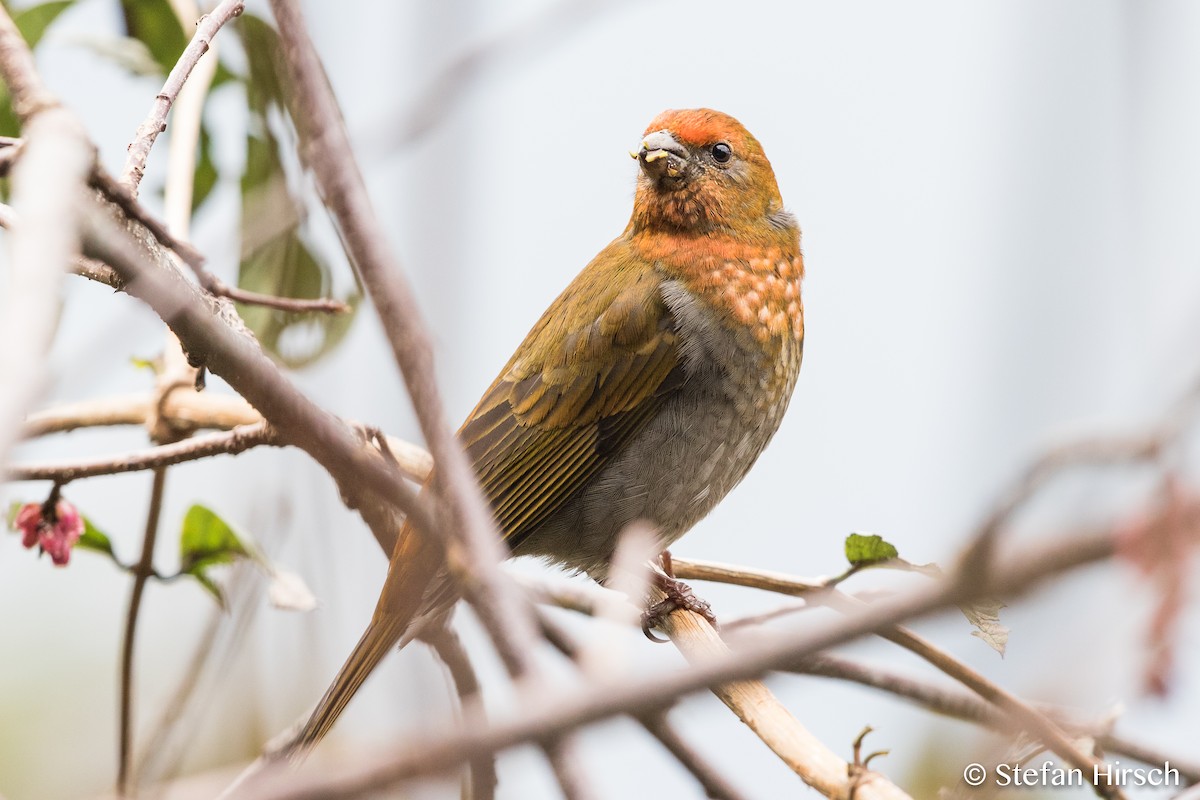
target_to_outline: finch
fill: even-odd
[[[633,521],[649,522],[664,549],[695,525],[742,479],[773,436],[787,408],[801,364],[805,328],[800,287],[804,272],[798,223],[783,205],[773,170],[758,141],[734,118],[711,109],[667,110],[651,122],[634,157],[640,165],[633,210],[628,226],[583,269],[536,323],[460,429],[459,436],[512,555],[536,555],[602,580],[622,530]],[[282,752],[300,754],[320,740],[385,653],[415,636],[414,622],[445,611],[455,600],[430,544],[405,524],[392,554],[387,578],[370,625],[312,715]]]

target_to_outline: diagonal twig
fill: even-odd
[[[87,216],[86,250],[117,270],[126,284],[126,292],[148,303],[178,335],[188,354],[222,377],[274,427],[283,441],[297,446],[316,459],[333,476],[347,501],[359,509],[378,501],[402,510],[417,524],[431,530],[433,519],[429,508],[404,481],[398,470],[367,449],[349,426],[305,397],[282,373],[251,336],[238,327],[236,319],[215,308],[216,302],[189,281],[161,251],[153,251],[153,244],[117,223],[108,208],[94,208]],[[385,548],[395,533],[391,528],[371,528]]]
[[[864,800],[868,798],[908,798],[906,794],[881,775],[864,771],[852,785],[847,782],[850,765],[820,741],[787,710],[761,680],[751,679],[714,684],[709,688],[777,755],[806,783],[826,797],[852,796]],[[701,614],[680,610],[669,615],[661,626],[691,664],[702,664],[728,655],[730,651],[709,622]]]
[[[368,197],[359,168],[354,158],[341,114],[295,0],[272,0],[271,4],[292,83],[292,118],[298,122],[304,158],[311,168],[324,201],[335,220],[345,246],[375,306],[410,394],[420,426],[438,468],[431,487],[439,505],[448,511],[444,535],[457,541],[473,579],[463,588],[508,667],[522,673],[530,670],[537,637],[532,611],[517,588],[499,574],[497,566],[507,556],[472,470],[443,412],[433,368],[432,346],[411,291]]]
[[[658,740],[697,781],[705,791],[707,796],[716,800],[740,800],[742,796],[720,773],[717,769],[692,748],[679,734],[670,723],[665,710],[655,710],[635,716],[645,730]],[[544,635],[559,651],[572,660],[578,662],[584,658],[585,652],[564,627],[543,611],[539,611],[538,618]],[[592,603],[588,603],[587,613],[593,614],[598,610]]]
[[[1190,421],[1200,410],[1200,376],[1196,376],[1183,395],[1179,397],[1157,422],[1142,432],[1124,436],[1093,437],[1050,448],[1029,464],[999,496],[974,533],[971,546],[962,557],[964,563],[986,562],[1002,529],[1033,495],[1050,480],[1070,468],[1151,462],[1159,457],[1166,448],[1178,441]]]
[[[200,276],[202,285],[211,293],[241,303],[269,308],[287,312],[298,313],[313,312],[335,314],[349,313],[351,306],[344,302],[331,298],[295,298],[264,294],[228,285],[205,269]]]
[[[825,677],[854,683],[876,689],[911,701],[933,712],[965,721],[978,723],[998,731],[1011,734],[1020,730],[1012,724],[1012,719],[975,694],[957,688],[907,676],[880,666],[866,664],[839,656],[821,654],[798,660],[784,669],[795,674]],[[1081,724],[1066,717],[1063,709],[1039,705],[1039,710],[1056,720],[1073,735],[1093,737],[1100,748],[1106,752],[1129,757],[1154,767],[1169,761],[1190,784],[1200,782],[1200,764],[1167,754],[1109,731],[1110,725]]]
[[[89,179],[92,186],[120,208],[126,217],[139,223],[164,247],[172,251],[189,267],[198,274],[202,272],[206,261],[203,255],[192,245],[173,234],[164,223],[149,212],[139,201],[135,192],[112,176],[100,166],[96,165]]]
[[[1086,776],[1095,777],[1100,763],[1096,758],[1079,750],[1069,736],[1050,718],[922,637],[903,627],[878,630],[879,635],[915,653],[939,669],[967,686],[1010,716],[1015,724],[1032,735]],[[836,589],[801,579],[791,579],[778,573],[754,570],[735,569],[706,562],[695,564],[686,560],[675,559],[676,575],[682,578],[715,580],[759,588],[795,596],[805,596],[814,601],[842,611],[864,609],[866,604]],[[1097,780],[1092,784],[1097,793],[1105,797],[1120,798],[1124,796],[1119,788]]]
[[[881,636],[918,655],[937,668],[960,682],[1007,714],[1014,722],[1081,773],[1091,783],[1096,794],[1114,800],[1123,800],[1125,795],[1118,785],[1099,779],[1103,771],[1102,761],[1080,749],[1066,732],[1053,720],[1031,705],[905,627],[898,626],[880,631]],[[831,604],[835,607],[851,607],[862,608],[866,604],[835,590]]]
[[[470,580],[461,582],[463,591],[491,638],[508,672],[514,679],[533,678],[540,670],[534,658],[540,643],[531,606],[497,567],[508,555],[469,463],[445,416],[433,368],[432,345],[413,296],[371,204],[336,101],[295,0],[272,0],[271,4],[292,83],[292,118],[298,122],[303,156],[313,172],[325,204],[333,216],[348,253],[372,299],[409,392],[422,431],[438,468],[431,482],[432,492],[447,521],[441,535],[454,544]],[[563,790],[570,798],[584,798],[590,793],[570,752],[574,748],[569,736],[561,735],[544,738],[543,746]]]
[[[240,0],[222,0],[212,11],[199,20],[196,31],[183,53],[170,72],[164,85],[156,97],[146,118],[139,126],[128,148],[128,155],[119,182],[129,189],[135,198],[148,157],[157,137],[166,127],[168,112],[192,71],[201,58],[209,49],[211,40],[225,23],[242,13],[245,4]]]

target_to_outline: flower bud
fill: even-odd
[[[27,504],[20,509],[13,522],[14,529],[21,533],[23,547],[30,548],[37,544],[43,552],[48,553],[56,566],[65,566],[69,561],[71,550],[84,531],[84,522],[77,509],[66,500],[58,500],[51,519],[44,512],[44,504],[32,503]]]

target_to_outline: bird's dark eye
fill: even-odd
[[[722,142],[713,145],[710,152],[714,160],[719,163],[725,163],[729,161],[732,156],[732,150],[728,144]]]

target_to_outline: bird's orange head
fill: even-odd
[[[659,229],[676,233],[749,232],[762,225],[785,225],[791,221],[784,209],[774,173],[758,141],[733,117],[711,109],[665,110],[649,124],[639,150],[630,153],[641,167],[631,224],[636,230]]]
[[[774,173],[758,141],[734,118],[711,109],[665,111],[650,123],[639,150],[632,154],[639,161],[640,171],[632,218],[625,234],[641,258],[663,274],[671,276],[733,323],[744,325],[763,343],[773,342],[775,350],[789,355],[778,360],[785,374],[794,377],[800,350],[786,342],[803,340],[804,324],[800,290],[805,268],[800,248],[800,230],[793,216],[784,209]]]

